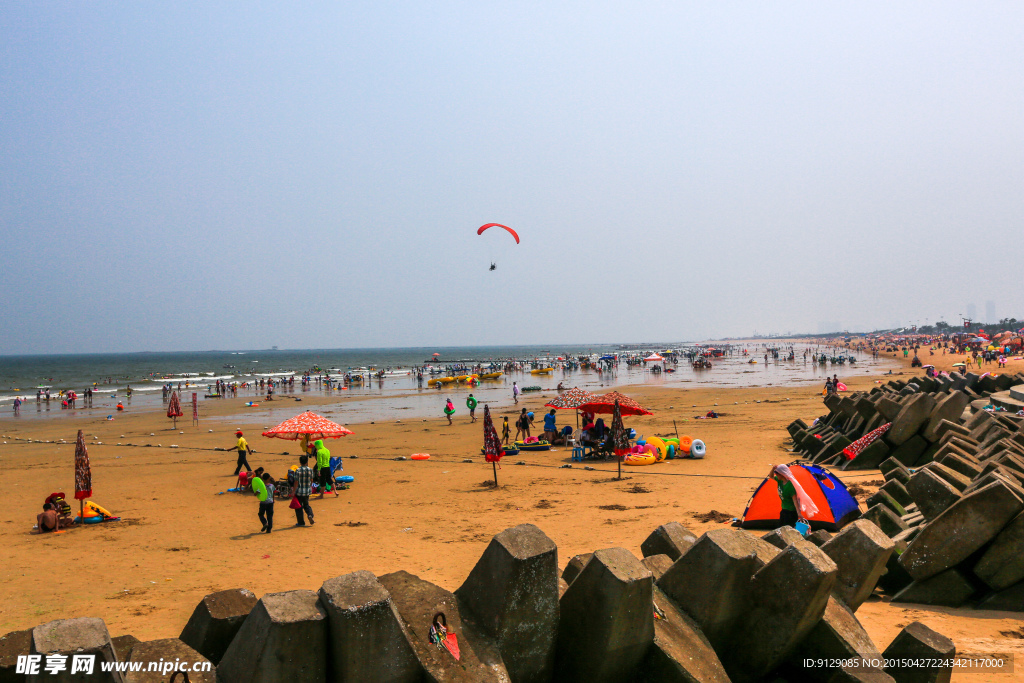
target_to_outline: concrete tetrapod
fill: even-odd
[[[467,619],[471,616],[476,624],[495,641],[513,683],[528,683],[551,680],[559,618],[558,559],[556,544],[533,524],[522,524],[497,534],[460,588],[455,591]]]
[[[960,499],[961,493],[936,473],[929,469],[923,469],[914,473],[911,477],[906,488],[911,497],[918,506],[920,511],[928,521],[932,520]]]
[[[912,622],[901,631],[883,653],[883,658],[896,664],[903,662],[912,666],[896,666],[888,667],[884,670],[894,678],[897,683],[947,683],[951,680],[952,667],[951,660],[957,652],[952,640],[934,631],[920,622]],[[949,666],[919,666],[923,662],[931,662],[944,664],[950,660]]]
[[[602,683],[628,680],[646,655],[654,639],[653,610],[653,582],[651,573],[628,551],[621,547],[595,551],[593,558],[562,596],[556,667],[556,680]]]
[[[824,614],[838,571],[836,564],[820,549],[809,543],[799,543],[788,547],[754,574],[749,595],[754,596],[738,627],[735,639],[726,650],[717,650],[732,680],[736,683],[760,680],[792,655],[796,648],[818,623]]]
[[[780,552],[777,548],[747,532],[733,529],[717,529],[706,532],[658,581],[658,586],[688,615],[696,622],[717,652],[722,653],[729,645],[737,624],[747,609],[751,578],[756,572]]]
[[[851,611],[856,611],[871,594],[885,570],[886,564],[895,548],[893,541],[872,522],[861,519],[846,526],[820,548],[836,563],[838,570],[834,592]]]
[[[245,589],[231,589],[210,594],[204,597],[197,606],[179,636],[180,640],[217,665],[240,627],[257,602],[257,598],[252,592]]]
[[[379,582],[387,589],[400,616],[415,653],[425,670],[427,680],[440,681],[479,682],[483,681],[508,682],[510,678],[495,643],[462,615],[456,595],[403,570],[378,577]],[[430,642],[429,631],[435,615],[440,612],[445,614],[448,631],[456,637],[460,652],[460,659],[456,660],[452,654]]]
[[[973,572],[995,591],[1003,590],[1019,582],[1024,581],[1024,513],[1014,518],[997,536],[974,566]]]
[[[32,629],[26,629],[7,633],[0,637],[0,682],[9,683],[20,682],[24,680],[24,674],[16,674],[18,656],[24,656],[32,651]]]
[[[833,661],[859,659],[880,661],[881,655],[877,647],[849,608],[833,595],[828,598],[825,611],[821,619],[800,643],[792,655],[788,669],[795,673],[790,678],[794,680],[806,680],[828,681],[834,673],[834,667],[813,666],[809,667],[802,666],[805,659]]]
[[[415,683],[422,679],[423,669],[413,650],[411,643],[389,593],[370,571],[358,571],[326,580],[319,591],[320,602],[327,616],[331,679],[338,682],[359,681],[386,683]]]
[[[107,629],[103,620],[95,618],[77,618],[52,621],[35,627],[32,631],[32,652],[45,656],[51,654],[60,654],[68,657],[66,670],[55,675],[48,674],[41,666],[39,675],[26,675],[25,680],[30,682],[43,681],[78,681],[82,680],[118,683],[124,681],[120,672],[103,672],[101,668],[104,663],[112,663],[118,661]],[[87,676],[80,674],[72,675],[72,655],[95,655],[93,674]]]
[[[655,605],[663,612],[664,619],[654,619],[654,642],[640,666],[635,680],[647,683],[729,683],[729,679],[715,651],[695,623],[675,606],[673,602],[655,585],[653,596]]]
[[[284,680],[294,683],[321,683],[326,679],[327,647],[325,614],[315,592],[306,589],[264,595],[246,619],[224,654],[217,668],[218,678],[225,683],[271,683]]]
[[[959,607],[975,593],[976,589],[974,585],[966,575],[957,568],[951,568],[922,581],[914,581],[893,596],[892,603],[913,603],[954,607]]]
[[[171,638],[142,642],[134,645],[128,661],[141,663],[143,671],[129,671],[125,677],[126,683],[163,683],[169,680],[172,670],[169,666],[179,661],[188,675],[189,683],[216,683],[216,672],[210,661],[178,638]],[[161,671],[147,671],[149,663],[161,663]],[[164,665],[168,666],[167,671],[163,671]],[[208,665],[210,670],[203,670]],[[184,680],[182,676],[178,680]]]
[[[901,445],[917,432],[926,423],[937,402],[929,394],[921,393],[916,393],[902,404],[901,410],[892,421],[892,426],[885,435],[885,440],[894,446]]]
[[[962,498],[927,525],[901,554],[899,562],[916,581],[924,580],[958,564],[992,540],[1024,507],[1024,503],[1003,482],[995,482]]]
[[[670,522],[655,529],[641,545],[641,551],[644,557],[661,554],[668,555],[674,562],[684,553],[696,542],[698,537],[677,522]]]

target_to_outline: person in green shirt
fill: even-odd
[[[273,520],[273,484],[268,484],[269,474],[264,474],[261,476],[255,476],[252,481],[251,486],[253,491],[256,495],[259,502],[258,517],[262,524],[261,533],[266,532],[270,534]]]
[[[316,440],[314,443],[316,458],[317,473],[320,492],[318,499],[322,499],[330,483],[330,452],[324,445],[323,440]],[[337,487],[331,487],[336,497],[338,496],[336,488]]]
[[[776,482],[781,505],[780,522],[780,526],[795,526],[799,518],[797,507],[796,490],[792,482],[781,475],[773,465],[769,476]]]
[[[470,414],[471,422],[476,422],[475,413],[475,408],[477,407],[478,403],[477,399],[470,393],[467,399],[466,404]]]

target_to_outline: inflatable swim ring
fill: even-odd
[[[411,454],[410,459],[413,460],[429,460],[431,455],[423,453]]]
[[[354,477],[350,475],[342,475],[335,477],[335,481],[339,483],[350,483],[354,482]]]
[[[645,455],[628,455],[624,457],[623,462],[625,465],[634,466],[639,466],[652,465],[657,462],[657,458],[651,454],[647,454]]]
[[[531,443],[527,443],[520,441],[516,441],[514,446],[517,450],[534,451],[545,451],[550,450],[551,444],[545,440],[541,440]],[[509,450],[506,450],[506,454],[508,454]]]
[[[690,436],[684,435],[679,438],[679,449],[683,454],[688,455],[690,454],[693,440]]]
[[[676,448],[677,448],[676,444],[668,444],[668,451],[666,459],[674,459],[676,456]]]
[[[660,462],[666,458],[668,453],[668,448],[664,441],[658,437],[652,437],[648,440],[648,444],[654,448],[657,461]]]
[[[699,440],[692,440],[690,451],[690,457],[696,459],[702,459],[706,453],[706,447],[703,441]]]

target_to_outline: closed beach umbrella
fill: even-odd
[[[262,432],[262,436],[269,438],[277,438],[289,440],[302,440],[304,449],[310,440],[339,438],[353,433],[352,431],[311,411],[307,411],[292,418],[269,430]]]
[[[494,474],[495,487],[498,486],[496,471],[496,465],[504,455],[504,451],[490,415],[489,406],[485,404],[483,425],[484,431],[484,450],[485,460],[492,463],[492,467]]]
[[[618,462],[618,476],[621,480],[621,470],[622,458],[629,450],[629,446],[628,437],[623,424],[621,408],[619,401],[615,400],[613,407],[613,414],[611,427],[613,448]]]
[[[167,417],[174,419],[174,427],[176,428],[176,418],[183,416],[183,414],[177,392],[172,392],[167,411]]]
[[[614,412],[616,403],[618,403],[622,415],[638,416],[654,414],[652,412],[644,408],[634,400],[619,392],[613,391],[606,394],[593,396],[588,402],[578,407],[581,411],[586,412],[610,414]]]
[[[75,498],[80,501],[80,517],[84,518],[84,500],[92,496],[91,471],[89,459],[83,431],[78,430],[75,452]]]

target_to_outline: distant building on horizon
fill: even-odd
[[[985,318],[984,322],[988,324],[995,323],[997,322],[995,307],[995,302],[992,300],[987,300],[985,303]]]

